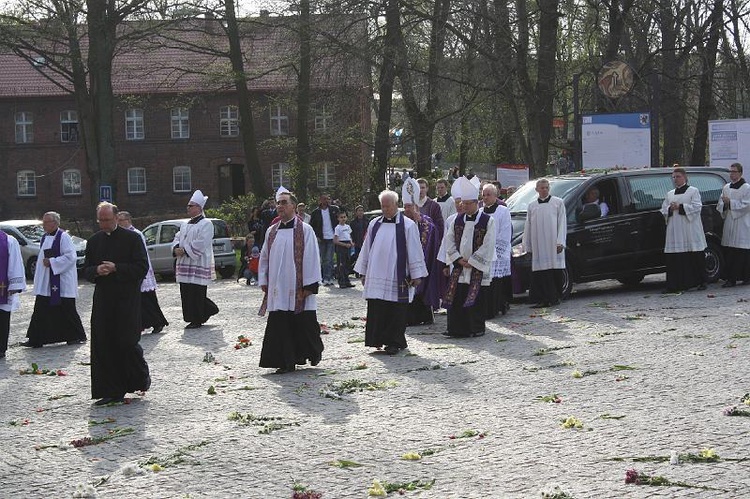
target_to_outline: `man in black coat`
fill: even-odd
[[[100,203],[96,210],[100,230],[87,241],[84,273],[87,279],[95,284],[91,320],[91,358],[92,398],[99,399],[95,405],[124,402],[125,393],[148,390],[151,384],[149,369],[139,344],[141,332],[141,283],[148,270],[148,260],[142,238],[135,232],[117,226],[117,207],[109,203]]]
[[[329,286],[333,285],[333,249],[334,229],[338,222],[338,215],[340,210],[338,206],[330,204],[330,196],[323,192],[319,197],[319,204],[317,208],[312,211],[310,223],[317,237],[320,251],[322,281],[324,286]]]

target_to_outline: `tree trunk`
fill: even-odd
[[[715,5],[711,15],[711,21],[708,41],[703,50],[703,72],[701,76],[699,101],[697,118],[690,164],[696,166],[706,164],[708,135],[708,121],[715,113],[715,106],[713,92],[714,78],[719,40],[722,35],[722,28],[723,0],[715,0]]]
[[[386,23],[386,28],[378,86],[379,97],[374,147],[374,162],[369,181],[370,192],[373,196],[385,188],[385,180],[388,169],[388,160],[390,145],[390,137],[389,133],[392,111],[395,74],[395,60],[399,37],[400,28],[400,11],[399,0],[388,0],[385,13]]]
[[[297,131],[296,154],[297,158],[295,182],[295,190],[299,199],[303,200],[307,199],[308,178],[312,178],[310,162],[311,150],[308,127],[311,102],[311,93],[310,89],[311,77],[310,0],[300,0],[299,6],[300,10],[299,25],[300,52],[297,103]]]
[[[251,188],[256,198],[261,200],[267,198],[270,192],[269,187],[262,174],[255,137],[251,98],[247,86],[247,79],[244,68],[244,61],[240,41],[239,27],[237,21],[234,0],[224,0],[226,19],[226,32],[229,40],[230,56],[240,116],[240,129],[245,157],[246,167],[249,176]]]

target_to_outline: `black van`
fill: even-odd
[[[574,284],[614,278],[626,285],[636,285],[645,275],[665,272],[664,250],[666,226],[660,209],[667,192],[674,188],[671,177],[672,168],[607,171],[598,173],[581,173],[550,177],[550,193],[565,200],[567,215],[566,267],[563,290],[564,297],[569,296]],[[703,206],[701,216],[707,242],[706,257],[706,271],[709,282],[715,282],[720,276],[723,260],[720,246],[723,220],[715,208],[723,187],[729,180],[728,169],[716,167],[687,167],[688,183],[700,190]],[[536,181],[532,180],[520,187],[507,201],[513,224],[513,247],[512,264],[514,293],[522,293],[528,290],[531,270],[531,257],[524,252],[521,244],[528,204],[538,197],[535,188]],[[600,192],[599,199],[607,203],[610,212],[605,216],[583,212],[583,201],[586,191],[595,186]]]

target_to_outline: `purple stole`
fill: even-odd
[[[51,265],[48,269],[50,276],[50,306],[59,306],[61,303],[61,275],[53,273]],[[50,249],[48,250],[44,250],[44,258],[52,258],[61,256],[60,245],[62,230],[58,229]],[[47,233],[41,238],[40,247],[43,246]]]
[[[483,272],[475,268],[472,268],[469,286],[469,291],[463,306],[465,308],[473,306],[478,296],[480,291]],[[464,268],[460,265],[454,264],[449,280],[448,286],[443,301],[443,305],[447,308],[452,305],[458,285],[459,278],[462,273]],[[478,216],[474,227],[472,252],[476,252],[482,243],[487,230],[487,226],[490,216],[483,212]],[[457,216],[454,226],[454,239],[457,243],[459,248],[465,226],[465,215]]]
[[[296,277],[295,309],[293,314],[299,314],[304,311],[304,303],[305,299],[302,294],[303,284],[304,235],[302,220],[296,217],[293,233],[294,261]],[[280,221],[271,226],[268,239],[266,243],[268,246],[269,264],[272,246],[282,221]],[[265,315],[267,308],[267,293],[265,293],[263,299],[261,307],[258,313],[259,317]]]
[[[9,283],[8,272],[9,256],[8,237],[6,233],[0,230],[0,304],[8,304],[9,300]]]
[[[397,264],[396,274],[398,285],[398,303],[409,303],[409,284],[406,275],[406,243],[404,222],[403,213],[396,225],[396,242]],[[383,217],[380,217],[373,226],[370,247],[372,247],[372,243],[382,223]]]

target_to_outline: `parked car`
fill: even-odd
[[[33,279],[35,271],[37,259],[40,249],[41,239],[45,234],[41,220],[9,220],[0,222],[0,230],[13,237],[19,242],[27,278]],[[85,260],[86,240],[76,236],[71,236],[76,249],[77,257],[76,265],[78,270],[82,269]]]
[[[175,275],[175,258],[172,254],[172,243],[176,234],[186,226],[189,219],[180,219],[168,220],[151,224],[143,230],[148,253],[155,273],[163,275]],[[209,218],[214,227],[213,248],[216,271],[224,278],[229,278],[235,274],[236,258],[227,225],[222,219]]]
[[[564,274],[563,295],[567,298],[574,284],[614,278],[626,285],[639,284],[645,275],[665,272],[664,246],[666,230],[665,221],[660,209],[667,192],[672,189],[671,168],[648,169],[612,171],[600,173],[563,175],[549,178],[551,194],[564,199],[567,215],[566,267]],[[688,183],[700,190],[703,206],[701,216],[707,243],[705,263],[708,282],[715,282],[721,274],[723,259],[720,245],[723,221],[715,207],[728,178],[728,169],[715,167],[687,167]],[[514,293],[522,293],[528,290],[531,270],[531,256],[525,253],[521,244],[528,204],[537,198],[534,179],[520,187],[507,201],[513,224],[513,252],[512,261]],[[583,197],[592,186],[598,188],[601,200],[609,205],[609,214],[583,212]]]

